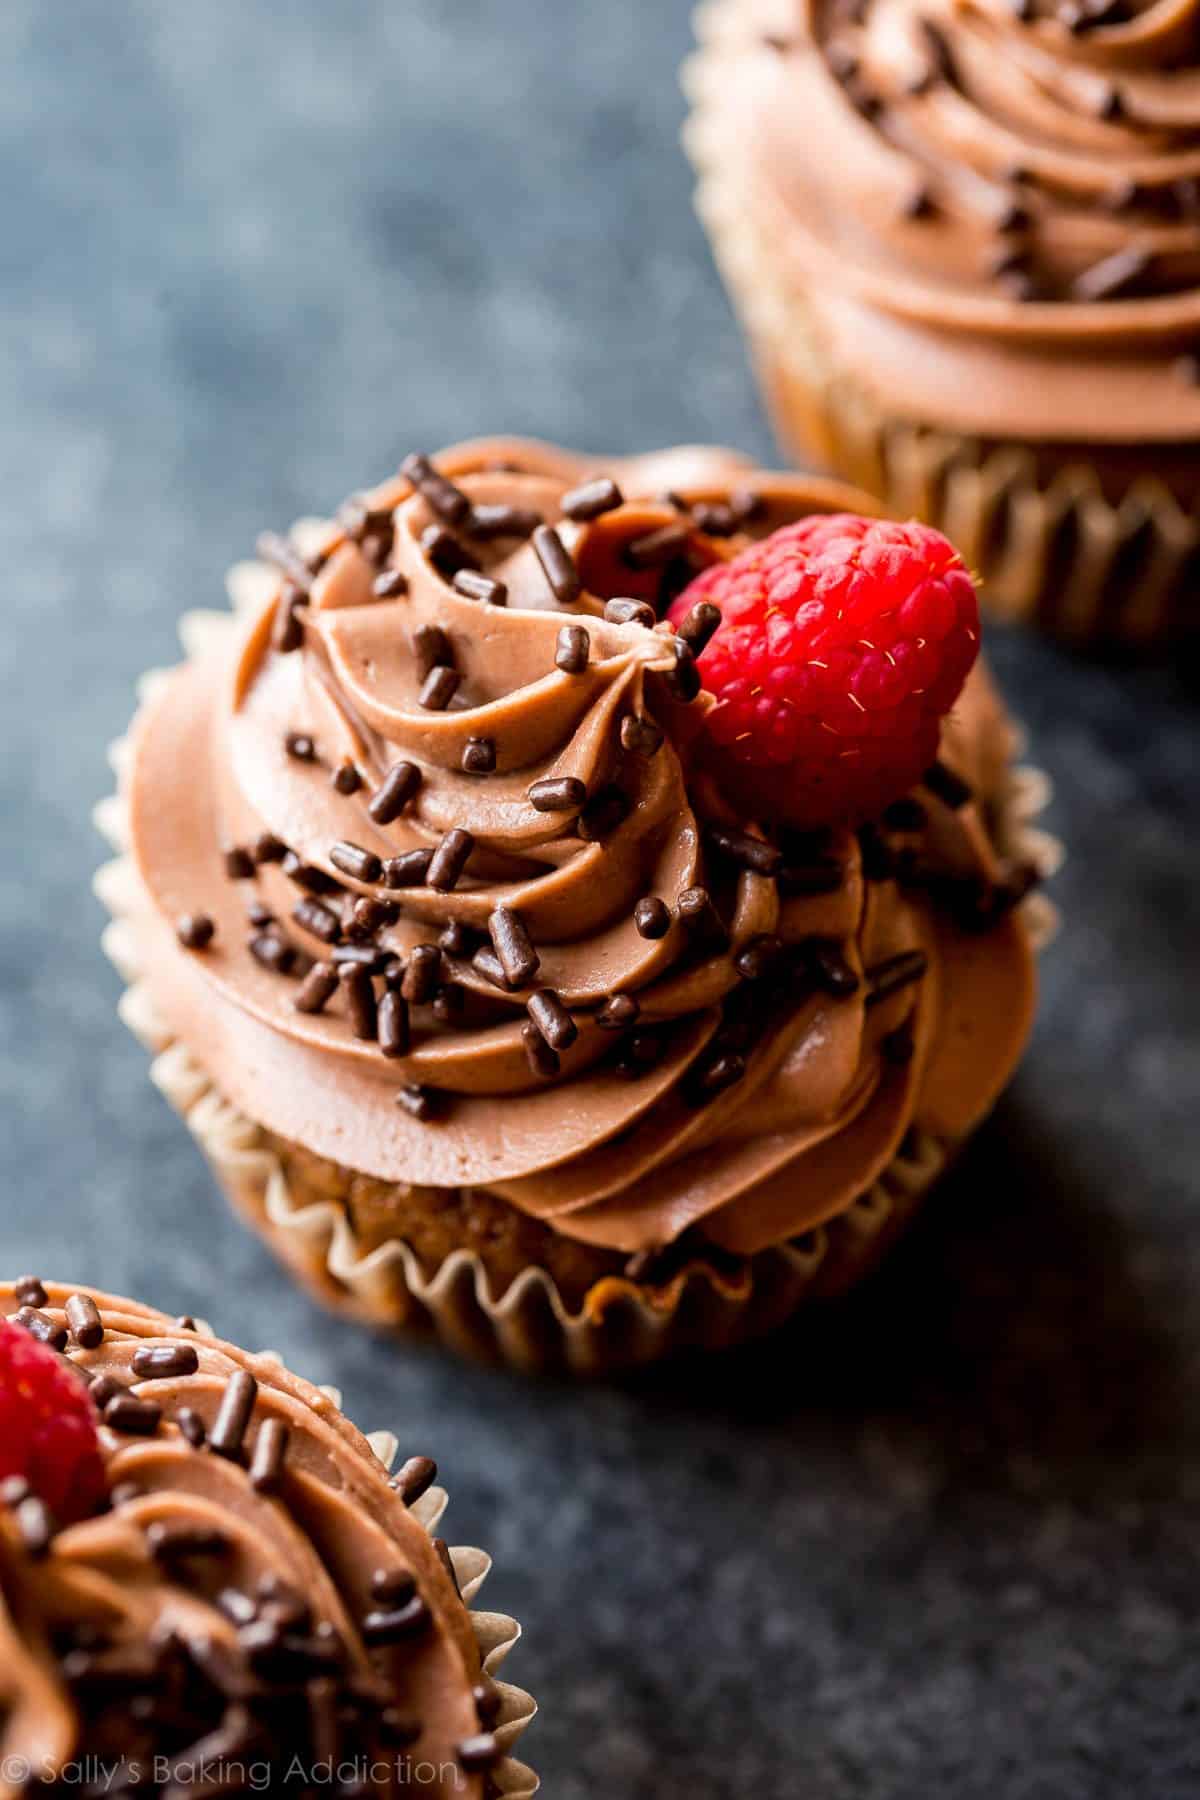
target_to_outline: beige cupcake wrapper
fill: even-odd
[[[407,1243],[396,1238],[368,1250],[358,1242],[344,1206],[287,1173],[285,1145],[225,1100],[183,1042],[172,1038],[142,977],[136,930],[130,918],[138,898],[138,879],[129,857],[125,803],[116,795],[99,804],[95,822],[119,855],[96,874],[96,891],[112,915],[103,946],[127,985],[118,1006],[121,1018],[154,1055],[150,1078],[186,1121],[234,1207],[302,1281],[325,1300],[376,1325],[430,1330],[455,1351],[532,1370],[559,1369],[593,1376],[653,1361],[685,1348],[718,1348],[764,1333],[787,1318],[807,1298],[839,1293],[870,1268],[954,1155],[958,1144],[913,1130],[880,1179],[842,1215],[795,1241],[761,1252],[728,1281],[706,1263],[690,1265],[658,1289],[620,1282],[606,1290],[606,1305],[572,1311],[546,1270],[529,1266],[496,1298],[479,1255],[458,1249],[429,1275]],[[1033,822],[1050,799],[1050,781],[1035,768],[1012,768],[995,827],[1002,853],[1035,864],[1044,878],[1061,862],[1061,845]],[[193,656],[234,625],[229,613],[185,614],[179,629],[186,652]],[[272,576],[259,565],[240,564],[230,573],[229,588],[236,610],[256,606]],[[1034,892],[1020,913],[1035,947],[1045,944],[1056,929],[1057,913],[1045,896]],[[139,685],[145,700],[166,677],[153,671]],[[113,747],[112,761],[119,775],[128,757],[124,738]],[[311,521],[297,530],[298,542],[319,528]]]
[[[1200,577],[1200,516],[1184,508],[1162,481],[1148,475],[1130,481],[1118,501],[1109,497],[1085,451],[1047,476],[1029,449],[1016,442],[990,447],[969,436],[890,417],[844,370],[834,369],[821,344],[803,293],[780,277],[778,259],[761,237],[735,173],[740,161],[725,138],[720,94],[722,42],[736,31],[739,0],[710,0],[695,15],[701,48],[686,63],[682,81],[693,108],[683,139],[699,178],[695,203],[749,344],[765,400],[780,442],[802,461],[816,460],[880,498],[892,513],[922,518],[945,531],[985,581],[985,599],[996,616],[1033,621],[1069,641],[1153,646],[1200,631],[1200,612],[1191,590]]]

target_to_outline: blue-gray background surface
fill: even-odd
[[[483,430],[521,429],[600,449],[704,437],[771,453],[736,334],[691,211],[675,70],[688,42],[687,0],[4,0],[0,11],[0,491],[4,530],[0,1091],[6,1172],[0,1267],[82,1278],[212,1319],[344,1388],[353,1413],[437,1454],[451,1489],[453,1535],[496,1552],[491,1603],[520,1612],[528,1633],[510,1671],[538,1692],[544,1715],[525,1743],[554,1800],[802,1800],[1123,1800],[1199,1793],[1197,1617],[1200,1606],[1200,1233],[1196,1118],[1200,1096],[1196,709],[1176,674],[1083,667],[1048,646],[1000,636],[992,651],[1059,791],[1051,821],[1073,850],[1057,889],[1068,927],[1046,966],[1045,1005],[1033,1052],[1011,1096],[884,1276],[833,1316],[744,1355],[604,1391],[543,1388],[388,1345],[318,1315],[228,1218],[184,1130],[146,1081],[144,1055],[114,1017],[118,983],[100,956],[90,806],[108,787],[103,747],[125,724],[138,671],[174,659],[176,614],[220,601],[222,569],[267,525],[328,506],[406,452]]]

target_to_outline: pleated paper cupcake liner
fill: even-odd
[[[152,1054],[151,1079],[187,1123],[232,1205],[303,1284],[328,1304],[380,1327],[431,1333],[457,1352],[534,1371],[561,1370],[594,1377],[652,1362],[681,1350],[726,1347],[775,1328],[806,1300],[841,1292],[869,1270],[952,1159],[957,1143],[912,1130],[882,1177],[844,1213],[796,1240],[762,1251],[729,1274],[703,1259],[692,1261],[659,1284],[606,1276],[573,1308],[544,1268],[528,1266],[498,1294],[478,1253],[460,1248],[429,1272],[406,1241],[360,1242],[347,1202],[359,1173],[327,1164],[318,1186],[310,1157],[228,1103],[184,1041],[173,1038],[142,975],[136,922],[140,882],[129,856],[125,803],[115,794],[97,808],[96,823],[119,855],[97,874],[96,891],[112,916],[103,944],[126,984],[118,1011]],[[1049,780],[1036,769],[1013,766],[993,824],[1002,855],[1033,864],[1045,878],[1061,861],[1061,845],[1034,822],[1050,798]],[[179,630],[187,654],[198,654],[235,625],[230,613],[185,614]],[[229,591],[237,611],[256,607],[275,578],[259,564],[240,564],[230,573]],[[1045,896],[1034,892],[1020,910],[1032,942],[1039,947],[1053,935],[1057,914]],[[328,527],[308,520],[295,531],[300,544]],[[145,700],[166,677],[152,671],[139,684]],[[113,747],[112,762],[119,775],[128,757],[124,738]]]
[[[984,579],[983,600],[998,617],[1028,621],[1069,642],[1149,648],[1200,636],[1200,518],[1151,473],[1116,481],[1104,462],[1104,448],[1082,445],[1040,460],[1031,445],[988,441],[889,415],[864,387],[829,358],[801,289],[788,280],[754,220],[753,208],[738,178],[739,158],[725,138],[721,103],[722,47],[737,27],[738,0],[711,0],[695,16],[701,46],[684,68],[684,86],[693,107],[683,138],[699,179],[695,203],[747,339],[763,396],[782,447],[802,463],[817,463],[877,496],[896,516],[915,516],[942,529]]]

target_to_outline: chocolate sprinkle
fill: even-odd
[[[691,530],[690,521],[676,520],[641,535],[626,543],[623,553],[625,561],[634,569],[641,571],[662,567],[683,551],[690,540]]]
[[[657,624],[657,616],[654,610],[647,602],[632,598],[617,597],[607,601],[604,608],[603,616],[606,622],[615,625],[637,624],[649,629]]]
[[[529,999],[526,1009],[530,1019],[548,1044],[556,1051],[567,1050],[578,1038],[578,1027],[556,991],[545,987],[536,991]]]
[[[383,866],[383,879],[386,887],[393,890],[424,885],[433,859],[433,849],[421,846],[386,860]]]
[[[321,895],[338,895],[343,891],[339,882],[322,869],[304,862],[291,850],[285,852],[281,864],[284,873],[294,884],[311,893]]]
[[[625,1030],[634,1024],[640,1015],[640,1008],[636,999],[630,994],[618,992],[611,995],[595,1015],[596,1025],[605,1030]]]
[[[304,979],[293,1000],[294,1009],[303,1014],[319,1014],[338,987],[338,974],[330,963],[316,962]]]
[[[675,665],[664,676],[665,684],[678,701],[689,704],[699,693],[702,683],[692,649],[682,637],[677,636],[670,642]]]
[[[131,1371],[139,1380],[172,1379],[193,1375],[199,1367],[198,1353],[193,1345],[184,1343],[165,1345],[143,1345],[134,1350],[131,1359]]]
[[[754,982],[764,979],[777,968],[782,949],[781,941],[775,935],[765,934],[751,939],[736,955],[733,966],[744,981]]]
[[[154,1403],[140,1399],[128,1393],[122,1393],[109,1400],[103,1409],[103,1418],[105,1425],[114,1430],[128,1435],[150,1436],[156,1434],[162,1415],[162,1409]]]
[[[494,950],[488,947],[478,948],[472,957],[472,966],[475,971],[490,983],[505,992],[511,992],[511,985]]]
[[[677,903],[678,913],[681,920],[689,929],[699,935],[724,937],[725,931],[707,888],[696,885],[680,893]]]
[[[378,882],[382,874],[382,862],[374,852],[347,841],[340,841],[333,845],[329,853],[330,860],[343,874],[369,885]]]
[[[223,854],[225,873],[232,880],[242,880],[252,878],[255,873],[254,859],[245,847],[233,845],[227,848]]]
[[[209,1448],[216,1454],[235,1460],[241,1456],[245,1434],[257,1399],[258,1385],[253,1375],[246,1369],[237,1369],[230,1377],[225,1387],[209,1437]]]
[[[487,539],[504,536],[527,539],[542,522],[542,515],[534,510],[505,504],[483,504],[474,506],[465,527],[474,536]]]
[[[711,503],[701,502],[692,507],[692,517],[696,528],[707,536],[723,538],[733,535],[738,527],[738,522],[731,507],[725,503]]]
[[[354,762],[346,758],[331,775],[331,782],[336,791],[343,796],[349,796],[357,792],[362,785],[362,777]]]
[[[621,721],[620,740],[623,748],[628,752],[648,758],[656,753],[664,741],[664,735],[660,727],[652,720],[644,715],[627,714]]]
[[[555,666],[562,672],[573,675],[582,674],[587,667],[590,653],[590,635],[581,625],[564,625],[558,633],[555,659]]]
[[[438,945],[426,942],[416,945],[411,952],[402,980],[402,994],[412,1005],[423,1005],[431,1001],[441,980],[441,966],[442,952]]]
[[[181,1407],[175,1415],[175,1423],[181,1434],[191,1447],[199,1448],[204,1445],[206,1438],[206,1429],[203,1419],[192,1407]]]
[[[460,1741],[455,1748],[458,1760],[465,1773],[477,1773],[491,1768],[499,1758],[500,1750],[497,1740],[491,1732],[480,1732]]]
[[[249,1482],[258,1493],[271,1493],[277,1488],[283,1470],[289,1439],[289,1430],[283,1422],[275,1418],[268,1418],[261,1425],[256,1436],[249,1469]]]
[[[439,625],[425,624],[418,627],[413,637],[413,646],[419,678],[423,680],[431,670],[439,666],[453,667],[455,662],[453,647],[447,634]]]
[[[375,1041],[377,1034],[377,1006],[372,978],[368,971],[350,962],[339,967],[339,978],[346,995],[348,1011],[353,1035],[361,1041]]]
[[[1103,259],[1081,272],[1071,284],[1072,298],[1085,302],[1095,302],[1122,297],[1137,287],[1151,269],[1154,259],[1151,253],[1134,246],[1130,246]]]
[[[275,862],[281,862],[288,852],[286,844],[274,834],[268,831],[260,834],[256,839],[252,847],[252,852],[256,864],[260,865]]]
[[[906,985],[918,980],[924,975],[927,967],[927,958],[924,952],[917,950],[902,952],[867,969],[868,990],[866,998],[866,1006],[872,1006]]]
[[[292,583],[286,581],[280,592],[273,617],[271,638],[272,646],[279,654],[291,654],[302,646],[304,636],[303,625],[299,610],[305,603],[307,595]]]
[[[424,1122],[432,1117],[435,1109],[435,1103],[432,1090],[418,1084],[409,1084],[398,1090],[396,1096],[396,1102],[416,1120]]]
[[[68,1341],[67,1329],[33,1306],[23,1305],[12,1317],[12,1322],[24,1330],[37,1341],[59,1351],[65,1349]]]
[[[307,592],[311,578],[311,571],[289,541],[273,532],[264,532],[258,537],[256,546],[259,557],[281,571],[302,591]]]
[[[555,529],[547,525],[539,525],[532,534],[533,548],[554,597],[561,605],[572,605],[582,593],[582,584],[573,560]]]
[[[597,477],[574,488],[563,495],[560,503],[562,512],[575,521],[589,521],[623,505],[623,496],[616,482],[607,477]]]
[[[450,955],[460,957],[469,955],[477,942],[476,936],[468,926],[457,920],[450,920],[441,931],[438,941],[443,951]]]
[[[176,932],[179,941],[184,947],[194,950],[203,950],[211,943],[215,934],[215,924],[211,917],[204,913],[182,915],[177,923]]]
[[[496,765],[496,746],[493,739],[485,737],[473,737],[468,739],[462,753],[461,764],[463,772],[470,774],[486,774],[494,772]]]
[[[69,1297],[65,1306],[65,1314],[72,1338],[82,1349],[94,1349],[102,1342],[104,1334],[103,1321],[94,1300],[88,1294],[76,1293]]]
[[[529,985],[540,966],[540,959],[534,948],[521,915],[515,910],[501,905],[493,911],[488,920],[488,929],[496,955],[511,987],[516,989]]]
[[[285,975],[293,968],[296,957],[296,949],[275,931],[263,931],[250,938],[248,947],[252,955],[265,967],[276,973]]]
[[[470,832],[460,827],[455,827],[445,835],[433,853],[429,862],[425,879],[427,886],[441,892],[451,891],[457,884],[475,847],[475,840]]]
[[[453,585],[456,591],[465,597],[495,606],[507,605],[508,589],[505,582],[472,570],[461,570],[454,576]]]
[[[381,1567],[373,1571],[370,1583],[371,1597],[382,1605],[390,1607],[402,1604],[411,1599],[416,1590],[416,1582],[410,1570],[399,1567],[389,1569]],[[401,1497],[410,1503],[402,1488],[402,1478],[408,1463],[389,1483],[390,1488],[401,1493]],[[436,1466],[426,1458],[411,1458],[410,1462],[415,1465],[428,1465],[431,1472],[429,1481],[436,1477]],[[419,1498],[419,1492],[412,1495],[412,1499]]]
[[[559,1074],[560,1062],[557,1053],[547,1042],[538,1028],[531,1021],[521,1025],[521,1036],[528,1063],[533,1073],[544,1079],[549,1079]]]
[[[537,780],[528,788],[528,798],[534,809],[541,813],[570,812],[579,810],[587,801],[587,789],[583,781],[573,777],[551,777]]]
[[[747,1071],[744,1059],[738,1052],[726,1052],[719,1055],[702,1070],[697,1079],[696,1088],[700,1098],[710,1099],[742,1079]]]
[[[701,601],[691,608],[679,626],[677,635],[689,648],[693,656],[697,657],[701,655],[722,621],[720,610],[712,602]]]
[[[639,935],[646,939],[657,940],[665,936],[671,925],[671,915],[665,903],[655,896],[645,896],[636,903],[633,914],[634,925]]]
[[[709,842],[714,849],[742,868],[769,877],[777,876],[782,866],[782,853],[777,847],[749,834],[722,826],[711,826],[708,833]]]
[[[48,1294],[41,1280],[34,1276],[26,1275],[18,1278],[14,1285],[14,1295],[20,1304],[40,1308],[48,1305]]]
[[[462,676],[455,670],[443,664],[431,669],[421,687],[418,698],[421,707],[430,711],[445,711],[460,686]]]
[[[396,819],[416,793],[421,784],[422,777],[419,767],[410,761],[400,761],[392,767],[367,801],[367,810],[372,819],[380,825],[387,825]]]
[[[848,997],[856,992],[860,984],[858,976],[847,960],[839,944],[831,940],[810,937],[801,946],[801,954],[817,985],[834,997]]]
[[[337,915],[321,901],[311,896],[307,896],[296,904],[292,911],[292,918],[301,928],[327,945],[335,945],[341,936],[341,924]]]
[[[290,731],[285,736],[284,743],[287,754],[294,759],[300,761],[314,761],[316,751],[314,740],[309,733]]]
[[[427,457],[416,452],[405,457],[399,472],[418,489],[430,508],[449,524],[459,526],[469,515],[471,508],[468,496],[450,480],[437,471]]]
[[[451,580],[463,569],[478,570],[480,565],[474,554],[442,524],[432,523],[421,534],[420,547],[426,558],[445,579]]]
[[[429,1609],[418,1593],[403,1605],[392,1609],[374,1609],[363,1618],[361,1626],[364,1643],[373,1648],[403,1641],[424,1631],[430,1623]]]
[[[406,1506],[410,1506],[420,1499],[437,1478],[437,1463],[425,1456],[415,1456],[407,1459],[398,1470],[391,1483],[398,1493]]]
[[[400,569],[387,569],[377,576],[372,585],[372,592],[376,598],[383,600],[403,597],[408,592],[409,586],[408,578]]]

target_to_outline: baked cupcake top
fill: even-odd
[[[437,1471],[426,1458],[410,1459],[394,1478],[328,1394],[286,1371],[275,1356],[249,1354],[188,1319],[173,1319],[122,1298],[28,1279],[0,1287],[0,1791],[68,1791],[103,1771],[116,1792],[121,1764],[140,1792],[192,1792],[202,1765],[252,1765],[280,1792],[330,1761],[374,1792],[490,1793],[501,1755],[493,1730],[503,1693],[481,1669],[480,1651],[446,1554],[413,1513]]]
[[[758,226],[803,289],[818,329],[891,411],[991,437],[1096,441],[1190,441],[1200,434],[1200,9],[1190,0],[719,0],[708,13],[715,49],[700,83],[702,158],[719,176],[723,158],[747,169]]]
[[[715,696],[701,690],[707,627],[664,617],[699,570],[724,567],[758,541],[863,499],[829,483],[757,473],[726,452],[683,451],[614,465],[515,440],[463,445],[350,502],[337,523],[263,548],[273,565],[239,631],[178,671],[140,717],[126,779],[146,976],[156,1004],[228,1098],[270,1129],[352,1169],[405,1184],[489,1190],[571,1238],[634,1254],[689,1233],[744,1255],[835,1215],[867,1189],[914,1125],[956,1136],[972,1125],[1008,1077],[1028,1030],[1033,990],[1030,950],[1014,908],[1027,878],[1004,866],[990,835],[1011,747],[1008,724],[982,670],[976,669],[943,732],[941,758],[923,790],[858,827],[860,816],[770,831],[723,792],[714,772]]]

